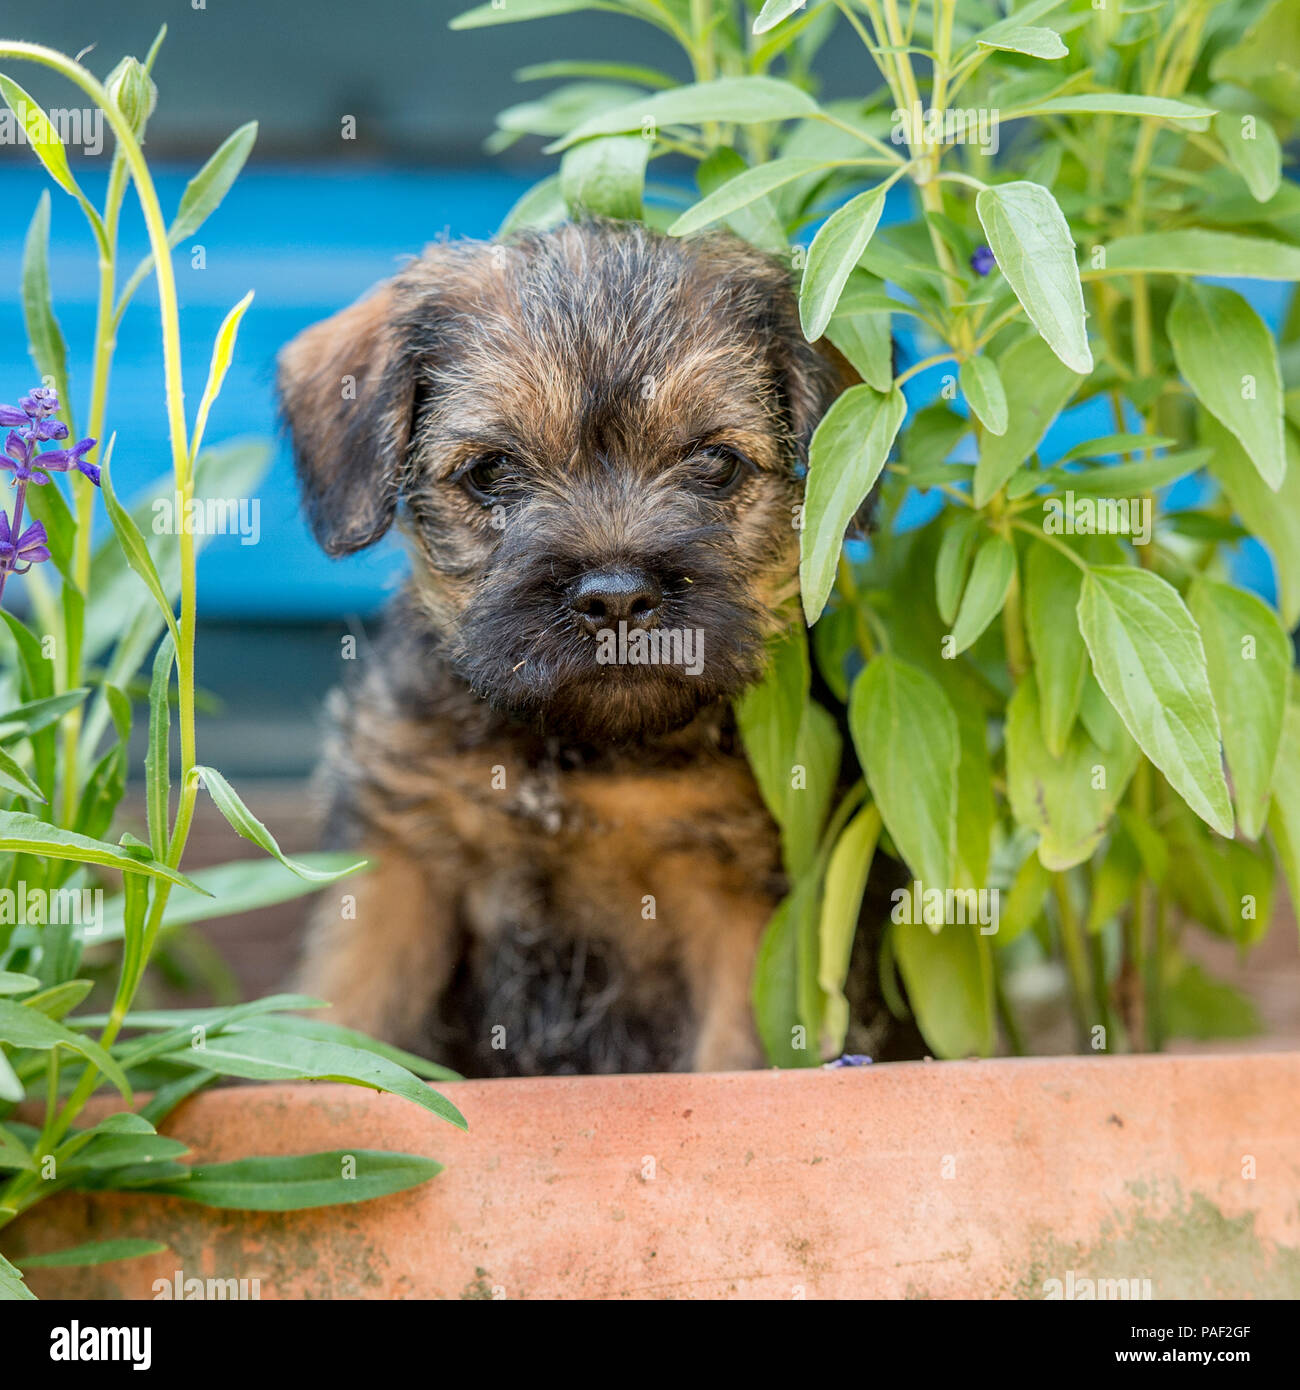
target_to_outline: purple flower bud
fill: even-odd
[[[29,423],[29,418],[23,409],[8,405],[0,405],[0,427],[26,427]]]
[[[987,276],[996,264],[996,259],[989,246],[981,245],[975,250],[970,259],[971,268],[981,277]]]
[[[45,528],[41,522],[35,522],[18,537],[16,543],[13,537],[8,515],[0,509],[0,568],[11,569],[19,562],[32,563],[50,559]]]
[[[824,1064],[828,1068],[859,1067],[872,1064],[872,1058],[864,1054],[844,1054],[838,1058]]]

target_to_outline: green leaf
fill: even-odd
[[[980,636],[1001,611],[1015,575],[1015,551],[1010,541],[999,533],[985,538],[976,554],[970,577],[953,627],[951,654],[955,656],[968,649]]]
[[[508,0],[505,4],[487,3],[461,13],[448,22],[451,29],[469,29],[510,23],[592,9],[619,10],[616,4],[603,4],[596,0]]]
[[[161,1055],[166,1060],[219,1073],[257,1080],[326,1080],[370,1087],[403,1097],[462,1129],[468,1126],[456,1107],[405,1068],[385,1057],[341,1044],[251,1029],[207,1038],[202,1047],[188,1047]]]
[[[996,436],[1005,435],[1008,427],[1008,404],[1002,380],[995,363],[988,356],[980,355],[963,362],[959,370],[959,385],[973,413],[990,433]]]
[[[1175,589],[1155,573],[1128,566],[1100,566],[1090,569],[1083,582],[1078,611],[1080,627],[1089,650],[1093,671],[1108,699],[1142,749],[1196,814],[1225,838],[1233,834],[1233,812],[1221,764],[1219,723],[1208,679],[1204,649],[1196,625]]]
[[[972,511],[957,511],[945,530],[936,561],[936,604],[942,621],[950,627],[956,617],[975,546],[983,531],[981,517]]]
[[[1291,642],[1273,609],[1252,593],[1200,576],[1191,589],[1189,605],[1204,644],[1209,680],[1221,722],[1224,750],[1232,780],[1239,830],[1251,840],[1259,839],[1267,818],[1272,780],[1280,743],[1293,655]]]
[[[56,859],[99,864],[121,870],[141,873],[201,891],[188,877],[158,861],[130,853],[126,849],[54,826],[26,813],[0,810],[0,850],[40,855]]]
[[[67,386],[66,344],[58,321],[54,314],[49,280],[48,253],[50,217],[50,201],[48,189],[41,192],[24,244],[21,289],[24,317],[33,361],[39,376],[51,378],[62,402],[68,401]]]
[[[20,973],[0,969],[0,995],[15,995],[29,992],[40,988],[41,981],[35,977]]]
[[[785,820],[781,821],[783,854],[786,871],[793,878],[810,870],[816,857],[821,832],[841,767],[842,743],[834,716],[814,701],[808,699],[804,705],[794,749],[793,764],[803,772],[798,780],[791,778],[787,793]]]
[[[199,453],[211,407],[220,392],[232,360],[239,325],[254,296],[254,291],[250,290],[228,313],[221,324],[215,339],[206,384],[200,403],[190,443],[190,459],[192,468]]]
[[[162,926],[166,930],[279,904],[319,890],[320,880],[303,878],[272,859],[246,859],[195,871],[191,879],[203,896],[172,894],[165,910]],[[352,854],[337,852],[318,852],[299,856],[296,862],[333,881],[369,866],[366,861],[357,862]],[[105,900],[100,928],[95,937],[96,945],[122,938],[124,898],[115,896]]]
[[[1211,67],[1211,75],[1217,81],[1228,81],[1244,87],[1271,106],[1275,106],[1293,118],[1300,117],[1300,33],[1297,29],[1293,0],[1276,0],[1261,14],[1257,11],[1237,44],[1216,54]]]
[[[1288,704],[1284,717],[1283,732],[1274,773],[1271,806],[1268,819],[1268,827],[1287,881],[1292,902],[1300,901],[1300,706]]]
[[[30,1008],[0,998],[0,1041],[15,1047],[46,1051],[62,1046],[83,1057],[97,1067],[130,1103],[131,1089],[123,1070],[110,1054],[90,1039]]]
[[[101,488],[108,513],[124,557],[132,570],[139,576],[154,599],[175,643],[178,647],[181,641],[171,603],[164,588],[148,546],[134,519],[117,498],[111,480],[110,459],[106,457],[101,473]],[[112,452],[111,440],[108,454]]]
[[[641,218],[646,166],[652,142],[637,134],[603,137],[584,142],[567,150],[562,159],[559,178],[561,193],[571,214],[576,217],[584,215],[636,220]]]
[[[2,1125],[0,1125],[0,1170],[11,1172],[16,1171],[37,1172],[37,1166],[28,1149]]]
[[[1198,424],[1200,439],[1211,448],[1210,470],[1224,490],[1241,520],[1267,547],[1277,573],[1282,617],[1288,630],[1300,622],[1300,453],[1294,433],[1287,431],[1288,467],[1279,493],[1270,490],[1235,437],[1204,412]]]
[[[977,927],[971,925],[947,924],[937,934],[923,923],[895,923],[890,927],[893,950],[922,1034],[936,1056],[950,1058],[990,1055],[996,1040],[992,957],[988,937],[981,936]]]
[[[145,1164],[168,1163],[190,1152],[188,1146],[181,1141],[152,1132],[110,1132],[96,1135],[85,1146],[62,1163],[62,1173],[80,1175]],[[78,1175],[78,1184],[86,1181]]]
[[[725,218],[783,186],[809,173],[834,167],[834,161],[811,158],[786,158],[772,161],[747,169],[731,178],[678,217],[668,230],[670,236],[684,236]]]
[[[772,254],[783,256],[788,248],[784,225],[771,198],[760,197],[732,211],[726,218],[725,225],[744,239]],[[720,144],[696,167],[696,183],[703,197],[710,197],[746,170],[745,162],[734,148]]]
[[[995,944],[1000,949],[1004,949],[1035,924],[1041,915],[1053,881],[1052,872],[1044,867],[1037,853],[1030,853],[1021,864],[999,913]]]
[[[1057,31],[1049,28],[1033,27],[1020,27],[1002,30],[992,37],[977,37],[977,44],[981,47],[1010,51],[1041,59],[1054,60],[1067,56],[1069,51]]]
[[[147,814],[151,845],[155,859],[163,860],[166,856],[169,837],[170,747],[170,712],[168,692],[176,650],[169,633],[159,645],[153,665],[149,699],[150,706],[149,737],[145,763]]]
[[[1186,282],[1181,285],[1168,316],[1167,327],[1178,368],[1206,409],[1238,438],[1269,488],[1279,490],[1286,470],[1282,386],[1276,344],[1259,315],[1238,293],[1223,286]]]
[[[752,24],[752,33],[757,35],[769,32],[796,11],[804,9],[808,4],[808,0],[765,0],[762,8]]]
[[[17,1104],[22,1102],[25,1097],[25,1090],[23,1084],[14,1071],[2,1049],[0,1049],[0,1100]]]
[[[941,686],[927,674],[886,653],[876,656],[855,681],[850,695],[849,722],[856,751],[889,834],[915,877],[930,887],[947,887],[952,881],[960,743],[957,719]]]
[[[0,788],[13,794],[44,803],[46,799],[41,790],[16,760],[0,749]]]
[[[1006,433],[983,438],[974,477],[974,501],[977,508],[984,508],[998,490],[1035,451],[1048,429],[1084,379],[1064,365],[1038,336],[1028,336],[1017,341],[1002,356],[998,364],[1001,379],[1014,383]]]
[[[89,1267],[166,1252],[169,1248],[165,1243],[144,1239],[119,1238],[87,1243],[43,1254],[22,1257],[22,1269],[73,1267]]]
[[[259,123],[250,120],[227,137],[186,187],[179,204],[177,215],[168,231],[168,244],[173,247],[196,231],[221,203],[242,170],[257,138]]]
[[[1176,975],[1164,985],[1161,996],[1164,1023],[1168,1036],[1207,1039],[1251,1037],[1261,1034],[1264,1030],[1256,1005],[1251,998],[1224,982],[1213,980],[1197,962],[1182,961]]]
[[[53,1019],[60,1020],[87,997],[93,988],[94,981],[86,979],[74,979],[59,983],[30,996],[23,1001],[25,1007],[35,1009]]]
[[[816,877],[811,875],[799,881],[779,905],[767,925],[759,945],[754,968],[752,998],[756,1026],[770,1065],[791,1068],[815,1066],[820,1058],[813,1038],[808,1037],[808,1023],[800,1015],[798,981],[798,944],[810,924],[815,924],[818,900]]]
[[[1155,117],[1167,120],[1191,122],[1191,129],[1203,129],[1215,113],[1214,109],[1166,98],[1120,93],[1090,93],[1081,95],[1067,95],[1034,102],[1028,108],[1002,114],[1003,121],[1030,115],[1115,114]]]
[[[856,196],[833,213],[820,228],[809,249],[803,273],[799,297],[800,318],[805,336],[812,342],[821,337],[830,321],[846,283],[875,232],[884,208],[886,192],[882,186]]]
[[[1088,668],[1088,654],[1075,616],[1082,584],[1082,569],[1051,545],[1037,541],[1030,546],[1026,566],[1025,619],[1026,633],[1033,659],[1040,705],[1043,742],[1052,757],[1062,758],[1079,709]]]
[[[1096,745],[1081,725],[1071,730],[1060,758],[1052,755],[1043,738],[1038,686],[1033,672],[1025,675],[1008,705],[1005,731],[1008,797],[1016,823],[1038,833],[1037,857],[1046,869],[1060,871],[1086,861],[1097,848],[1137,766],[1138,749],[1131,739],[1124,739],[1118,749],[1109,752]]]
[[[657,69],[637,64],[599,61],[561,60],[527,65],[513,73],[516,82],[540,81],[561,78],[590,78],[607,80],[618,83],[629,83],[657,89],[668,89],[678,85],[677,79]]]
[[[263,824],[253,816],[224,777],[214,769],[204,766],[196,766],[195,771],[210,794],[214,803],[232,827],[242,836],[272,855],[285,867],[303,879],[318,884],[334,883],[364,865],[364,861],[358,859],[344,871],[332,872],[316,870],[302,860],[293,860],[283,854],[274,838]]]
[[[0,1253],[0,1301],[36,1301],[36,1297],[23,1281],[21,1272]]]
[[[821,614],[833,585],[843,539],[848,524],[878,479],[906,413],[906,400],[897,386],[886,395],[864,384],[850,388],[835,401],[816,429],[810,445],[801,548],[800,576],[804,611],[810,624]]]
[[[0,73],[0,94],[24,132],[28,143],[55,182],[68,193],[83,202],[83,195],[70,170],[62,141],[42,107],[21,87],[6,76]]]
[[[519,199],[507,214],[500,227],[498,234],[502,238],[521,230],[531,229],[544,230],[554,226],[565,220],[568,214],[568,209],[560,190],[558,175],[553,175],[538,182]]]
[[[649,95],[587,119],[562,139],[547,147],[546,152],[555,153],[591,136],[650,130],[673,125],[697,125],[714,121],[748,124],[810,116],[820,111],[814,99],[791,83],[764,76],[722,77]]]
[[[1294,281],[1300,278],[1300,248],[1278,241],[1192,228],[1117,239],[1107,246],[1105,266],[1089,272],[1090,277],[1147,273],[1224,276]]]
[[[78,707],[90,692],[88,687],[81,687],[64,693],[28,702],[13,708],[3,715],[3,723],[10,732],[4,734],[5,742],[19,734],[26,736],[35,734],[57,722],[70,710]]]
[[[138,1188],[216,1208],[265,1211],[291,1211],[361,1202],[417,1187],[438,1174],[443,1165],[420,1155],[361,1149],[352,1149],[297,1156],[251,1158],[194,1167],[187,1179]]]
[[[878,392],[888,393],[893,387],[893,348],[889,315],[877,313],[846,315],[837,313],[827,326],[825,335],[843,355],[865,383]]]
[[[1034,326],[1067,368],[1079,374],[1090,374],[1094,363],[1088,344],[1082,290],[1073,241],[1067,221],[1050,191],[1034,183],[1019,181],[982,189],[976,199],[976,212],[998,264]]]
[[[1280,187],[1282,172],[1282,154],[1280,142],[1271,125],[1263,118],[1255,115],[1223,111],[1216,116],[1213,123],[1214,132],[1223,146],[1231,164],[1238,170],[1255,200],[1264,203],[1272,199]]]
[[[870,804],[857,813],[841,833],[831,853],[826,871],[819,917],[818,981],[823,997],[821,1054],[835,1056],[842,1052],[850,1018],[848,1001],[844,993],[865,888],[882,824],[879,809]]]

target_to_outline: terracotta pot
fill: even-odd
[[[172,1276],[259,1279],[261,1298],[732,1298],[1150,1296],[1300,1296],[1300,1053],[1246,1057],[1062,1058],[892,1065],[856,1070],[464,1082],[446,1088],[471,1125],[464,1135],[403,1101],[350,1087],[293,1085],[211,1091],[185,1104],[165,1128],[191,1145],[198,1161],[349,1147],[398,1149],[435,1155],[447,1170],[418,1190],[352,1206],[289,1215],[213,1211],[176,1200],[109,1194],[60,1196],[18,1225],[5,1244],[11,1257],[117,1234],[168,1240],[168,1254],[84,1270],[34,1271],[30,1282],[41,1295],[147,1299]]]

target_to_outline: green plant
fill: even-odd
[[[117,328],[137,289],[152,275],[157,285],[165,362],[164,405],[170,432],[172,470],[132,508],[119,503],[111,482],[112,438],[102,458],[102,489],[114,536],[97,547],[91,538],[98,469],[85,440],[73,450],[36,452],[72,419],[64,342],[51,305],[47,260],[50,201],[43,193],[27,238],[21,290],[32,354],[44,385],[7,413],[17,425],[7,457],[15,488],[12,540],[0,579],[9,579],[19,559],[50,562],[26,571],[29,623],[5,608],[0,733],[0,1176],[0,1228],[58,1190],[111,1188],[170,1194],[211,1205],[280,1210],[362,1200],[426,1181],[440,1166],[419,1155],[358,1152],[244,1160],[194,1169],[177,1161],[186,1149],[154,1128],[178,1102],[219,1076],[344,1081],[396,1093],[463,1128],[457,1109],[424,1082],[453,1074],[341,1028],[288,1011],[320,1007],[320,1001],[285,995],[225,1008],[153,1012],[131,1010],[147,969],[168,932],[210,915],[280,901],[337,881],[364,866],[338,854],[289,859],[220,773],[199,764],[195,736],[196,535],[183,519],[194,498],[249,493],[266,465],[267,450],[259,444],[203,449],[205,424],[232,358],[237,331],[252,294],[231,309],[216,338],[207,384],[191,427],[182,396],[180,324],[171,253],[218,206],[245,163],[257,131],[251,124],[231,135],[190,183],[168,226],[140,145],[157,95],[151,75],[162,32],[144,61],[126,58],[103,83],[78,62],[35,44],[0,41],[0,63],[37,63],[65,78],[102,112],[116,139],[104,204],[97,209],[81,191],[50,118],[11,77],[0,75],[0,93],[53,180],[84,211],[98,253],[99,290],[89,407],[89,442],[103,437]],[[105,840],[123,794],[138,669],[156,647],[148,683],[147,842],[127,833]],[[181,867],[198,797],[204,788],[234,830],[272,856],[187,875]],[[83,950],[121,942],[115,991],[107,1014],[72,1015],[93,987],[82,968]],[[128,182],[134,186],[148,231],[152,254],[121,281],[116,236]],[[95,1263],[166,1249],[156,1242],[107,1241],[31,1260],[28,1265]],[[173,533],[145,537],[142,525],[157,498],[180,498]],[[98,1088],[120,1092],[126,1107],[85,1124],[82,1112]],[[31,1297],[19,1271],[0,1255],[0,1298]],[[105,868],[121,875],[122,893],[96,909],[94,872]],[[173,800],[170,744],[173,710],[179,737],[180,781]],[[60,462],[72,481],[72,507],[50,474]],[[37,524],[18,546],[23,500]],[[35,1125],[13,1117],[28,1096]],[[137,1089],[154,1092],[136,1111]]]
[[[830,340],[862,377],[831,409],[811,442],[802,525],[803,624],[795,624],[737,713],[760,789],[781,829],[791,891],[767,929],[754,985],[758,1021],[772,1061],[805,1066],[842,1049],[849,1019],[843,988],[866,875],[878,846],[908,866],[915,893],[897,899],[879,965],[886,996],[905,1009],[895,971],[931,1049],[948,1057],[1023,1046],[1014,1003],[1023,966],[1059,962],[1083,1048],[1159,1048],[1172,1029],[1212,1034],[1251,1028],[1251,1005],[1204,975],[1179,945],[1190,921],[1248,948],[1267,928],[1279,864],[1300,894],[1300,707],[1292,690],[1290,630],[1300,617],[1300,316],[1294,301],[1280,347],[1243,296],[1202,276],[1300,280],[1300,191],[1281,179],[1282,141],[1300,115],[1300,37],[1290,0],[1029,1],[1016,7],[969,0],[500,0],[454,19],[462,29],[593,8],[637,18],[673,37],[689,59],[692,81],[621,62],[541,63],[519,77],[575,79],[500,116],[496,146],[539,133],[562,163],[512,211],[503,231],[586,213],[644,220],[676,236],[722,225],[793,264],[806,336]],[[818,102],[816,58],[832,33],[862,47],[864,99]],[[1231,549],[1250,536],[1266,545],[1277,573],[1280,612],[1227,580]],[[810,697],[812,660],[846,713],[862,778],[834,809],[841,750],[835,720]],[[1085,438],[1049,465],[1038,457],[1048,427],[1073,402]],[[852,515],[879,482],[878,526],[868,553],[843,541]],[[943,508],[921,527],[895,525],[905,496],[938,493]],[[699,197],[646,171],[661,159],[692,162]],[[924,372],[941,387],[934,403],[910,407],[901,388]],[[919,358],[895,376],[890,340],[906,323]],[[999,892],[996,931],[980,930],[978,890]],[[910,216],[881,225],[889,190],[906,192]],[[1165,507],[1173,483],[1198,489],[1194,506]]]

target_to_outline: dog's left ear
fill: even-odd
[[[353,305],[303,332],[279,354],[278,384],[282,410],[292,432],[294,455],[308,520],[319,543],[331,557],[349,554],[377,542],[389,529],[395,516],[403,470],[410,442],[415,406],[415,364],[400,341],[395,320],[398,294],[393,282],[387,282]]]

